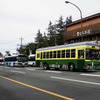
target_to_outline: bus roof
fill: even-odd
[[[53,49],[61,48],[68,47],[78,46],[85,45],[98,46],[100,46],[99,44],[92,42],[81,42],[79,43],[75,43],[62,45],[50,47],[42,48],[37,49],[36,51],[46,50]]]
[[[5,58],[13,57],[17,57],[19,55],[15,55],[11,56],[5,56]]]
[[[35,56],[35,54],[31,54],[28,56]]]
[[[9,56],[5,56],[5,58],[14,57],[19,57],[23,56],[24,57],[28,55],[20,54],[19,55],[15,55]]]

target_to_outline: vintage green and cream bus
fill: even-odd
[[[100,49],[100,45],[97,44],[92,42],[82,42],[80,43],[67,44],[63,45],[50,47],[37,49],[36,52],[36,64],[37,66],[41,66],[45,69],[55,68],[56,69],[62,68],[67,69],[73,71],[76,69],[86,70],[89,69],[99,69],[100,65],[99,58],[98,60],[98,56]]]

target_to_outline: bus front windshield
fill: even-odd
[[[28,61],[28,57],[18,57],[17,60],[18,58],[18,62],[27,62]]]
[[[93,49],[86,49],[86,59],[89,60],[98,60],[99,50]]]

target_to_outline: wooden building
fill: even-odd
[[[83,37],[83,41],[95,41],[99,43],[100,43],[100,13],[98,13],[96,14],[82,19],[82,29],[81,26],[81,20],[78,20],[66,25],[66,32],[64,34],[64,38],[67,44],[68,43],[72,43],[81,42]]]

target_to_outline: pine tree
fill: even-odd
[[[43,42],[42,47],[48,47],[48,36],[47,38],[45,31],[43,37]]]
[[[54,46],[55,44],[55,31],[54,24],[53,26],[51,20],[49,23],[48,30],[47,28],[48,32],[48,35],[47,33],[48,39],[48,46]]]
[[[32,50],[33,53],[35,53],[35,50],[38,48],[46,47],[58,45],[63,45],[65,43],[64,39],[65,27],[66,29],[65,25],[71,23],[72,21],[72,16],[68,17],[67,17],[65,21],[63,21],[63,17],[61,15],[60,17],[56,22],[56,24],[52,24],[52,23],[50,20],[47,30],[49,32],[45,33],[45,31],[43,35],[40,31],[39,29],[38,31],[35,38],[35,42],[34,43],[30,43],[27,45],[26,46],[26,52],[24,53],[29,54],[29,50]]]
[[[33,51],[32,52],[32,54],[35,54],[36,49],[38,48],[38,44],[36,43],[28,43],[26,47],[26,49],[25,54],[29,55],[29,50]]]
[[[38,49],[39,48],[43,47],[43,37],[41,32],[40,31],[39,29],[36,37],[35,40],[35,41],[38,45]]]
[[[72,16],[70,16],[66,18],[65,24],[68,24],[72,22]]]
[[[61,15],[59,19],[57,22],[58,22],[56,26],[57,26],[56,29],[56,35],[57,39],[56,37],[57,42],[56,40],[57,44],[58,45],[63,45],[64,44],[64,40],[63,35],[65,30],[63,29],[65,29],[64,24],[63,17]]]

